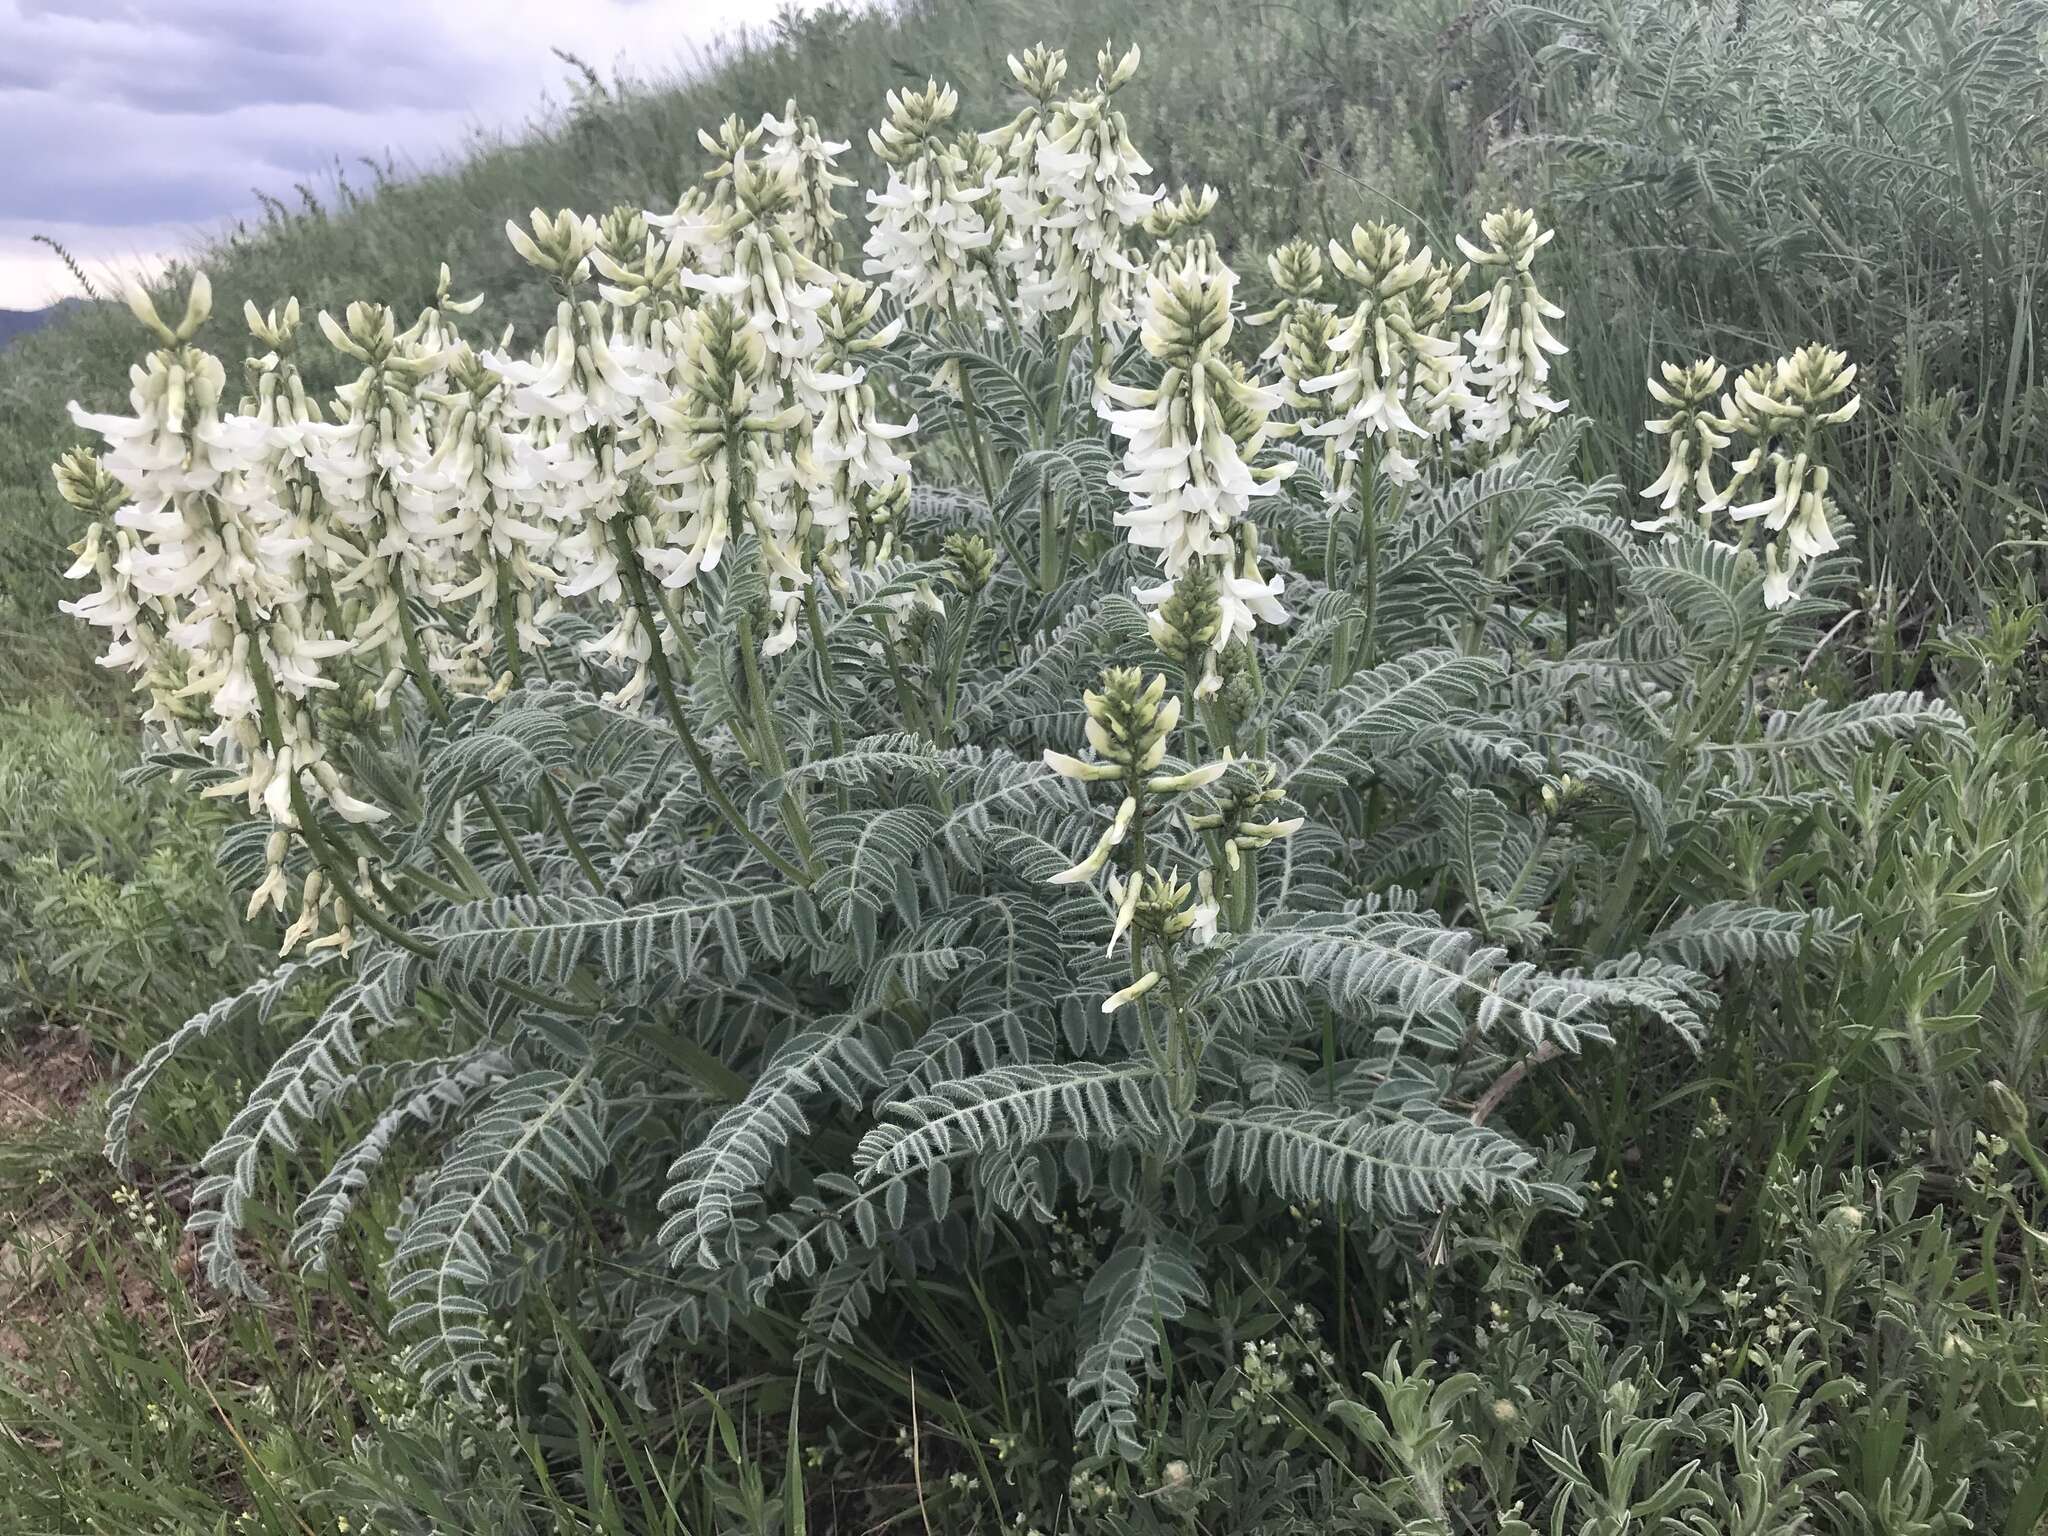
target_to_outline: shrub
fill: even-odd
[[[255,1294],[242,1240],[272,1164],[316,1121],[370,1109],[370,1125],[304,1194],[291,1247],[318,1268],[380,1168],[410,1139],[435,1144],[398,1206],[387,1283],[415,1368],[476,1395],[505,1390],[504,1321],[533,1290],[564,1298],[634,1388],[669,1338],[726,1331],[798,1304],[801,1359],[825,1374],[882,1295],[990,1255],[1069,1317],[1075,1426],[1097,1451],[1134,1457],[1164,1337],[1212,1292],[1231,1247],[1312,1207],[1383,1252],[1469,1202],[1576,1203],[1501,1114],[1528,1075],[1617,1042],[1687,1051],[1706,1034],[1717,972],[1839,955],[1847,926],[1830,912],[1724,898],[1676,876],[1720,817],[1850,780],[1886,742],[1958,728],[1955,711],[1907,692],[1775,709],[1764,695],[1827,641],[1846,526],[1830,492],[1831,429],[1854,412],[1854,368],[1822,346],[1747,370],[1721,400],[1711,360],[1656,384],[1675,458],[1655,536],[1629,528],[1615,482],[1583,483],[1555,359],[1564,318],[1536,279],[1551,234],[1523,209],[1490,215],[1456,266],[1384,223],[1274,253],[1263,346],[1245,340],[1234,275],[1199,228],[1215,193],[1158,194],[1116,103],[1139,58],[1105,51],[1089,84],[1037,49],[1016,60],[1018,115],[985,135],[960,132],[950,89],[891,93],[861,278],[853,276],[834,145],[799,110],[706,133],[716,168],[666,213],[535,214],[507,235],[555,297],[554,324],[531,352],[472,343],[448,273],[412,324],[367,301],[318,322],[354,376],[321,401],[299,373],[297,301],[245,317],[261,344],[241,409],[197,337],[211,300],[201,276],[175,324],[130,298],[158,346],[135,372],[131,416],[78,416],[111,446],[58,465],[65,501],[94,520],[73,571],[99,585],[76,605],[138,684],[156,769],[246,810],[221,857],[252,911],[287,918],[283,966],[202,1012],[144,1060],[113,1100],[108,1147],[118,1157],[148,1082],[180,1048],[326,977],[330,999],[209,1152],[191,1217],[213,1282]],[[1085,1209],[1112,1235],[1085,1282],[1043,1264],[1042,1231]]]

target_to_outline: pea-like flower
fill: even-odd
[[[985,258],[995,238],[978,206],[995,192],[993,161],[979,168],[985,178],[978,183],[947,128],[959,105],[956,90],[929,80],[926,89],[888,92],[888,118],[870,136],[870,145],[890,169],[884,191],[868,193],[873,228],[866,246],[865,272],[883,281],[908,307],[933,309],[944,317],[989,321],[996,317],[997,303]]]
[[[1275,333],[1259,356],[1261,363],[1279,360],[1286,349],[1288,329],[1297,315],[1308,311],[1326,317],[1331,309],[1318,298],[1324,286],[1325,269],[1320,249],[1310,240],[1299,238],[1287,242],[1267,258],[1267,270],[1275,292],[1275,302],[1264,311],[1247,316],[1247,323],[1257,327],[1276,326]]]
[[[1044,190],[1045,226],[1052,236],[1041,277],[1024,284],[1019,298],[1028,313],[1068,317],[1064,334],[1093,342],[1099,354],[1128,329],[1141,266],[1129,255],[1130,234],[1140,226],[1159,194],[1140,185],[1152,169],[1133,143],[1124,114],[1114,106],[1114,93],[1134,76],[1141,59],[1136,46],[1117,59],[1106,48],[1099,56],[1095,88],[1057,103],[1036,153],[1035,170]],[[1098,373],[1106,365],[1098,354]]]
[[[901,317],[873,328],[883,294],[854,278],[841,278],[821,313],[823,346],[796,376],[796,396],[811,418],[807,442],[799,454],[799,472],[806,490],[809,529],[819,541],[819,560],[835,579],[843,578],[851,564],[853,528],[862,493],[882,490],[908,478],[911,466],[896,445],[915,429],[916,422],[892,423],[883,418],[863,359],[887,347],[901,330]]]
[[[1436,376],[1422,366],[1454,358],[1458,343],[1433,332],[1443,308],[1432,286],[1433,258],[1428,246],[1416,251],[1406,230],[1388,223],[1353,226],[1350,249],[1332,240],[1328,249],[1334,266],[1356,298],[1328,346],[1341,365],[1328,374],[1303,381],[1308,394],[1327,394],[1326,419],[1306,429],[1310,435],[1329,439],[1338,453],[1349,459],[1361,437],[1377,445],[1380,467],[1394,480],[1411,481],[1419,474],[1416,457],[1431,434],[1409,414],[1410,399]]]
[[[1233,329],[1234,274],[1223,265],[1196,258],[1174,271],[1155,274],[1148,280],[1141,337],[1147,352],[1166,366],[1158,386],[1148,389],[1109,385],[1109,426],[1128,443],[1117,486],[1131,495],[1131,506],[1115,515],[1135,546],[1157,550],[1166,581],[1137,593],[1147,605],[1165,604],[1191,563],[1212,568],[1219,621],[1209,637],[1200,694],[1219,686],[1212,660],[1233,640],[1250,634],[1257,622],[1285,623],[1278,577],[1262,579],[1240,541],[1252,498],[1271,493],[1286,467],[1255,468],[1253,463],[1265,443],[1268,414],[1281,403],[1278,391],[1252,384],[1226,356]]]
[[[1728,509],[1730,518],[1738,522],[1757,521],[1778,536],[1766,552],[1766,603],[1775,608],[1790,600],[1792,579],[1801,564],[1839,548],[1831,523],[1830,471],[1821,458],[1828,427],[1848,422],[1860,409],[1860,396],[1848,393],[1858,372],[1842,352],[1816,343],[1778,360],[1767,378],[1746,373],[1736,385],[1737,418],[1757,443],[1748,460],[1753,471],[1760,457],[1770,472],[1770,493],[1754,501]]]
[[[1461,313],[1482,312],[1481,324],[1466,336],[1471,347],[1470,376],[1474,386],[1485,391],[1468,422],[1468,435],[1479,442],[1497,442],[1518,427],[1562,412],[1567,404],[1546,392],[1552,357],[1568,351],[1545,322],[1563,318],[1564,311],[1540,292],[1531,269],[1536,256],[1554,237],[1554,230],[1542,229],[1531,210],[1509,208],[1489,214],[1482,221],[1483,248],[1459,236],[1456,243],[1469,262],[1493,280],[1486,293],[1459,308]]]
[[[1068,70],[1064,52],[1039,46],[1008,58],[1010,73],[1026,103],[1009,122],[982,135],[983,142],[997,157],[999,172],[996,183],[1005,213],[995,256],[1004,271],[1019,323],[1027,327],[1037,323],[1061,236],[1054,222],[1060,196],[1043,162],[1057,94]]]
[[[648,469],[663,502],[679,519],[673,543],[647,552],[645,559],[667,589],[686,589],[701,571],[715,568],[738,519],[745,519],[755,532],[776,626],[763,647],[771,655],[794,643],[796,615],[808,577],[797,551],[797,518],[793,499],[795,469],[786,436],[805,419],[802,406],[783,404],[762,330],[729,301],[719,298],[678,321],[678,390],[653,413],[662,430]]]
[[[789,100],[780,118],[764,114],[758,126],[766,141],[761,163],[770,173],[793,184],[798,192],[783,216],[783,227],[800,253],[828,267],[837,263],[842,255],[836,230],[844,218],[833,201],[838,190],[855,184],[836,170],[837,158],[849,148],[848,142],[825,139],[815,118],[799,112],[796,101]]]
[[[1638,531],[1657,532],[1685,524],[1696,515],[1700,533],[1710,528],[1712,514],[1722,502],[1713,480],[1713,456],[1731,442],[1712,407],[1726,377],[1726,367],[1711,357],[1682,366],[1669,361],[1661,365],[1662,383],[1653,377],[1646,382],[1652,398],[1668,409],[1666,415],[1644,422],[1648,432],[1665,440],[1667,458],[1661,475],[1639,494],[1657,502],[1657,516],[1634,522]]]

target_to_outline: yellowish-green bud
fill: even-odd
[[[1182,706],[1178,698],[1165,698],[1165,674],[1155,674],[1148,682],[1137,668],[1111,668],[1103,673],[1101,693],[1086,692],[1082,698],[1089,717],[1085,729],[1091,746],[1101,758],[1118,764],[1134,775],[1150,773],[1163,760],[1169,736],[1177,724]]]
[[[1044,108],[1059,91],[1067,72],[1065,52],[1039,44],[1027,49],[1021,57],[1012,53],[1008,58],[1008,66],[1019,89]]]
[[[125,504],[126,496],[124,488],[89,450],[80,449],[65,453],[52,468],[59,495],[71,508],[93,519],[109,519]]]
[[[1175,582],[1173,590],[1148,617],[1148,627],[1155,644],[1166,657],[1187,672],[1198,666],[1221,630],[1222,618],[1216,570],[1209,561],[1192,561]]]
[[[1460,236],[1455,239],[1461,251],[1473,264],[1483,267],[1505,267],[1526,272],[1537,253],[1554,238],[1554,230],[1543,229],[1533,210],[1509,208],[1490,213],[1482,219],[1481,232],[1488,245],[1482,248]]]
[[[942,551],[949,563],[948,580],[962,592],[972,595],[985,589],[991,580],[996,561],[995,551],[989,543],[979,535],[963,532],[948,534],[942,546]]]

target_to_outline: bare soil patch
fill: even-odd
[[[104,1074],[104,1067],[88,1038],[80,1030],[46,1029],[17,1044],[0,1063],[0,1140],[15,1138],[41,1122],[60,1117],[76,1109]]]

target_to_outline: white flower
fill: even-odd
[[[1267,415],[1281,402],[1277,390],[1250,384],[1226,359],[1233,326],[1234,273],[1220,264],[1193,258],[1176,271],[1153,274],[1147,283],[1141,339],[1148,353],[1166,365],[1166,372],[1153,390],[1108,385],[1110,429],[1128,442],[1117,487],[1131,495],[1131,505],[1114,517],[1136,546],[1158,550],[1165,581],[1136,593],[1142,603],[1160,605],[1172,594],[1175,580],[1195,561],[1210,565],[1216,574],[1224,622],[1211,640],[1201,693],[1220,685],[1212,662],[1230,642],[1250,635],[1256,622],[1285,623],[1279,577],[1265,578],[1256,569],[1255,540],[1241,547],[1251,500],[1274,491],[1278,474],[1250,466],[1265,443]]]
[[[1735,478],[1721,496],[1723,504],[1770,470],[1770,492],[1752,501],[1728,508],[1728,517],[1737,522],[1758,521],[1777,537],[1766,552],[1766,604],[1775,609],[1790,600],[1792,579],[1800,564],[1840,548],[1833,527],[1829,468],[1819,460],[1826,428],[1850,421],[1860,408],[1860,397],[1848,393],[1857,371],[1842,352],[1815,344],[1778,360],[1771,368],[1753,368],[1738,379],[1732,397],[1724,397],[1723,429],[1744,432],[1755,446],[1735,467]]]
[[[1060,237],[1053,220],[1061,200],[1042,162],[1055,97],[1068,69],[1063,52],[1040,46],[1008,58],[1009,69],[1027,103],[1010,122],[981,136],[983,141],[998,157],[997,187],[1005,217],[996,257],[1008,276],[1020,325],[1031,327],[1039,318]]]
[[[1659,532],[1678,524],[1689,503],[1700,512],[1702,532],[1722,500],[1712,480],[1713,456],[1730,441],[1710,407],[1726,376],[1726,366],[1709,357],[1682,367],[1669,361],[1662,364],[1663,384],[1653,377],[1646,382],[1653,398],[1669,409],[1667,415],[1644,422],[1649,433],[1666,439],[1667,460],[1661,475],[1639,494],[1657,502],[1659,516],[1635,521],[1633,526],[1644,532]]]
[[[1102,1003],[1101,1010],[1104,1014],[1112,1014],[1122,1007],[1143,997],[1155,987],[1161,978],[1159,971],[1151,970],[1127,987],[1113,994]]]
[[[954,88],[929,82],[925,91],[888,92],[889,117],[869,137],[873,149],[890,166],[885,190],[867,194],[873,228],[866,245],[865,272],[883,281],[910,308],[931,308],[943,316],[987,322],[996,318],[997,302],[985,259],[995,237],[976,205],[995,191],[993,180],[973,183],[966,158],[941,135],[958,107]]]
[[[679,390],[653,413],[661,430],[647,467],[660,503],[675,519],[670,540],[645,549],[642,557],[668,590],[689,588],[700,572],[716,568],[733,533],[735,512],[749,520],[755,533],[777,625],[763,647],[771,655],[794,643],[796,615],[808,577],[798,551],[797,476],[784,439],[805,418],[801,406],[782,406],[763,333],[722,298],[676,321]]]
[[[836,160],[849,146],[847,142],[824,140],[815,118],[800,114],[792,99],[780,118],[764,114],[758,127],[768,140],[761,159],[765,169],[796,186],[797,196],[782,216],[783,227],[800,253],[822,263],[836,263],[840,255],[835,228],[843,220],[833,201],[836,190],[854,185],[852,179],[836,173]]]
[[[1456,243],[1469,262],[1495,277],[1487,293],[1460,307],[1460,312],[1484,311],[1479,327],[1465,336],[1472,349],[1470,372],[1472,383],[1486,392],[1468,432],[1479,441],[1497,440],[1519,424],[1562,412],[1566,404],[1543,391],[1551,370],[1550,357],[1567,351],[1545,322],[1563,318],[1563,310],[1540,294],[1530,269],[1536,254],[1553,239],[1555,231],[1540,229],[1531,210],[1507,208],[1487,215],[1482,222],[1484,249],[1459,236]]]
[[[1020,304],[1029,315],[1068,316],[1066,335],[1094,340],[1099,349],[1121,337],[1128,325],[1141,266],[1127,252],[1131,237],[1160,194],[1139,185],[1152,169],[1133,144],[1123,114],[1112,106],[1113,93],[1136,72],[1140,54],[1135,46],[1112,65],[1107,49],[1098,59],[1098,79],[1094,90],[1060,101],[1034,146],[1030,178],[1016,189],[1017,218],[1032,216],[1050,234],[1036,275],[1020,283]]]
[[[862,358],[887,346],[901,329],[900,318],[869,332],[882,296],[854,278],[842,278],[820,315],[824,341],[815,359],[801,367],[794,380],[796,397],[808,415],[808,431],[796,459],[804,490],[810,529],[817,535],[821,565],[837,581],[850,569],[853,527],[863,495],[885,491],[908,478],[912,466],[896,445],[915,429],[915,420],[900,425],[882,419]]]
[[[1328,341],[1329,351],[1341,364],[1329,374],[1304,380],[1299,387],[1310,395],[1328,394],[1327,419],[1307,428],[1308,435],[1330,439],[1335,451],[1348,459],[1361,436],[1378,444],[1380,468],[1395,480],[1413,480],[1418,472],[1414,456],[1437,427],[1434,421],[1418,423],[1410,412],[1411,403],[1424,403],[1430,412],[1451,403],[1459,381],[1456,343],[1434,333],[1448,307],[1448,275],[1434,265],[1430,249],[1414,250],[1407,232],[1393,225],[1376,223],[1353,227],[1350,250],[1334,241],[1328,246],[1333,264],[1357,295],[1357,302]]]

